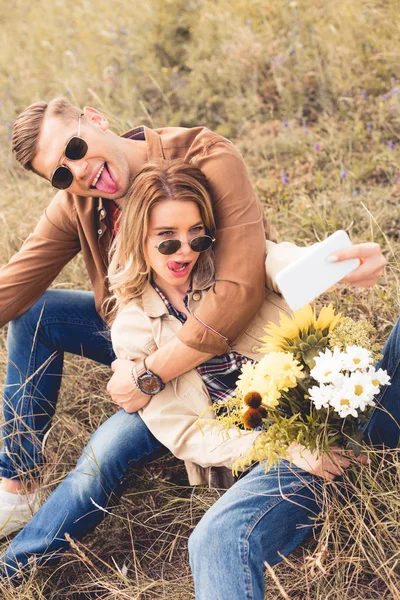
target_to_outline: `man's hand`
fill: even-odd
[[[335,447],[331,448],[329,453],[325,453],[319,456],[314,451],[314,453],[297,444],[293,444],[289,449],[289,454],[291,462],[300,468],[314,475],[330,480],[334,480],[336,476],[342,475],[344,471],[351,463],[350,458],[354,458],[352,451],[347,451],[342,448]],[[362,464],[368,464],[369,460],[364,454],[354,459]]]
[[[359,258],[361,262],[360,266],[342,280],[341,282],[355,286],[367,288],[373,287],[382,274],[388,261],[383,255],[379,244],[370,242],[366,243],[356,244],[346,249],[337,252],[328,259],[332,262],[338,262],[354,258]],[[338,260],[331,260],[336,256]]]
[[[133,413],[144,407],[149,401],[151,397],[143,393],[136,387],[131,374],[132,366],[132,361],[127,360],[117,359],[110,365],[114,373],[109,381],[106,389],[112,400],[114,402],[122,408],[128,413]]]

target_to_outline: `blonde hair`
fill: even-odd
[[[77,118],[82,111],[77,107],[73,105],[65,98],[55,98],[48,103],[40,101],[30,105],[18,116],[13,126],[12,141],[12,150],[15,155],[16,160],[27,170],[34,171],[32,163],[37,151],[37,144],[41,128],[45,115],[52,116],[59,116],[67,119]]]
[[[199,168],[182,160],[156,161],[148,162],[135,178],[123,204],[123,208],[119,221],[119,231],[110,250],[110,263],[108,273],[110,296],[106,301],[105,310],[108,320],[112,321],[116,315],[131,299],[136,298],[142,294],[146,283],[150,280],[151,270],[146,258],[145,249],[150,211],[159,203],[165,200],[190,201],[197,204],[206,229],[213,233],[215,229],[215,224],[211,201],[206,178]],[[214,275],[214,265],[212,249],[200,254],[195,266],[196,284],[203,288],[212,283]]]

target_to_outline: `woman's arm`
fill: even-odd
[[[324,453],[320,455],[307,449],[302,446],[294,443],[289,449],[289,460],[298,467],[312,474],[329,480],[333,480],[338,476],[343,474],[345,469],[349,466],[354,455],[350,452],[338,447],[331,448],[329,453]],[[354,459],[362,464],[368,464],[369,460],[364,454]]]

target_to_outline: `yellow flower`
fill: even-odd
[[[304,363],[311,369],[314,364],[314,357],[328,345],[328,335],[336,326],[341,319],[341,314],[336,315],[332,305],[323,308],[317,319],[315,308],[307,305],[300,310],[293,313],[292,318],[281,314],[279,325],[269,323],[265,329],[267,335],[261,339],[265,345],[261,348],[261,352],[267,353],[274,352],[289,352],[293,354],[295,358]]]
[[[272,383],[279,390],[290,387],[295,387],[297,384],[297,379],[305,377],[302,372],[303,367],[293,357],[292,353],[273,352],[266,355],[258,364],[256,370],[256,375],[259,372],[264,373],[268,373]]]
[[[294,358],[291,353],[268,353],[258,364],[254,365],[254,368],[251,380],[251,391],[259,393],[262,399],[262,404],[267,407],[274,407],[278,405],[282,390],[286,391],[290,388],[296,387],[297,383],[297,379],[303,378],[302,367]]]
[[[239,376],[236,384],[239,391],[244,395],[253,390],[252,389],[252,381],[254,374],[255,366],[257,366],[250,361],[242,365],[241,372]]]
[[[341,315],[340,313],[336,315],[332,304],[330,304],[326,307],[323,307],[315,323],[315,329],[326,330],[324,329],[329,329],[329,332],[334,329],[341,319]]]

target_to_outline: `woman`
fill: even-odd
[[[111,335],[115,352],[119,358],[141,361],[174,336],[190,312],[196,317],[196,312],[206,292],[213,284],[214,268],[212,247],[214,242],[215,223],[205,177],[197,167],[182,161],[149,163],[136,177],[133,189],[126,199],[115,242],[109,272],[110,288],[113,302]],[[216,429],[199,425],[199,416],[211,417],[210,404],[233,397],[241,365],[248,359],[257,360],[260,338],[265,334],[263,327],[271,319],[276,321],[280,310],[288,310],[282,298],[266,289],[264,304],[245,332],[232,345],[230,353],[210,359],[197,368],[170,382],[140,411],[142,418],[155,437],[180,459],[185,460],[191,485],[206,482],[209,477],[198,467],[232,467],[234,461],[250,448],[258,434],[254,432],[239,435],[236,429],[232,429],[224,439]],[[134,379],[137,367],[133,366]]]

